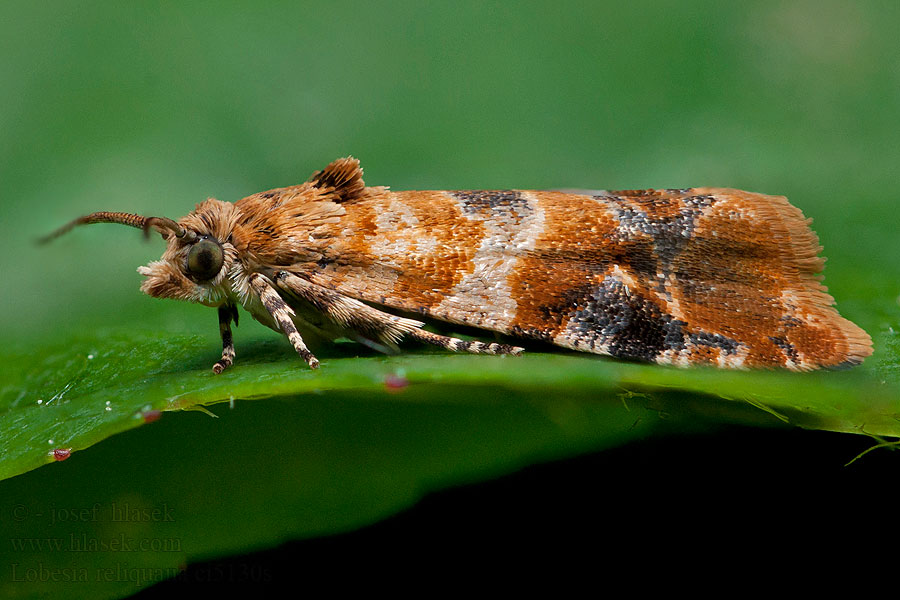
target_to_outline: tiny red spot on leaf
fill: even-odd
[[[384,379],[385,388],[389,391],[397,391],[409,386],[409,381],[403,375],[391,374],[387,374]]]
[[[142,412],[142,416],[144,423],[151,423],[156,421],[160,419],[162,415],[162,411],[158,410],[150,410]]]

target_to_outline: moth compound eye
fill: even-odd
[[[206,281],[212,279],[218,274],[224,263],[224,252],[220,244],[216,241],[208,237],[204,237],[194,244],[188,255],[187,266],[189,274],[195,279],[199,281]]]

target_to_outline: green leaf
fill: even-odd
[[[711,369],[685,370],[619,362],[585,355],[527,353],[521,357],[483,357],[468,355],[436,354],[324,359],[321,370],[311,371],[291,353],[287,344],[274,341],[259,343],[231,369],[216,377],[210,370],[209,352],[200,352],[206,341],[198,337],[113,335],[75,339],[64,348],[46,349],[37,354],[7,356],[4,362],[15,376],[6,380],[0,396],[0,478],[8,478],[58,459],[53,450],[80,451],[112,435],[157,419],[159,411],[186,410],[228,401],[342,392],[372,395],[394,390],[397,402],[434,403],[436,397],[466,404],[472,389],[502,390],[504,397],[521,396],[552,416],[559,397],[577,397],[592,404],[621,400],[623,407],[637,406],[680,416],[727,414],[730,418],[758,422],[763,414],[782,422],[810,428],[885,436],[900,436],[900,391],[890,367],[874,373],[865,369],[801,374],[782,372],[740,372]],[[687,406],[666,401],[673,392],[694,394],[698,398]]]
[[[437,353],[350,357],[341,352],[360,348],[343,344],[321,350],[322,368],[312,372],[277,335],[240,344],[238,364],[218,377],[209,368],[218,355],[204,337],[109,333],[77,338],[63,347],[49,347],[3,358],[10,368],[0,395],[0,467],[5,478],[54,461],[53,448],[72,450],[66,462],[4,481],[6,533],[13,544],[2,559],[16,566],[18,581],[44,577],[42,592],[72,595],[71,578],[86,578],[85,598],[101,588],[116,594],[177,574],[179,566],[189,561],[270,546],[282,540],[350,530],[409,506],[428,490],[498,475],[529,463],[570,456],[666,432],[706,430],[724,422],[771,426],[795,425],[884,436],[900,436],[900,390],[877,368],[807,374],[669,369],[568,353],[527,353],[520,357],[491,357]],[[47,489],[66,489],[66,497],[45,496]],[[157,411],[165,412],[159,423],[143,426]],[[140,430],[104,441],[110,435],[135,428]],[[58,544],[70,551],[49,550],[44,544]]]

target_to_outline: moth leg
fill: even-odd
[[[399,317],[373,308],[360,301],[345,296],[335,291],[313,283],[287,271],[278,271],[274,278],[276,284],[283,290],[308,302],[318,310],[343,327],[354,331],[363,336],[380,340],[393,347],[406,334],[411,334],[424,324],[420,321]]]
[[[337,292],[317,285],[287,271],[280,271],[275,274],[275,283],[283,289],[307,301],[342,325],[367,335],[376,336],[387,343],[396,344],[404,334],[415,340],[441,347],[453,351],[464,351],[479,354],[520,354],[524,348],[494,343],[487,344],[479,341],[466,341],[429,332],[421,329],[423,323],[389,314],[371,307],[357,300],[344,296]]]
[[[420,329],[410,333],[410,338],[425,343],[435,345],[454,352],[460,352],[462,351],[477,354],[487,354],[500,355],[504,354],[519,355],[524,351],[524,348],[505,344],[493,343],[485,343],[477,340],[469,341],[437,334]]]
[[[293,310],[288,306],[273,287],[262,275],[255,273],[249,279],[249,283],[261,300],[263,305],[286,335],[299,355],[307,362],[310,368],[316,369],[319,365],[318,359],[309,351],[291,318],[294,314]]]
[[[215,363],[212,369],[215,374],[219,374],[232,365],[235,357],[235,352],[231,327],[231,320],[238,324],[238,315],[236,306],[232,304],[224,304],[218,307],[219,328],[223,346],[222,357],[219,361]]]

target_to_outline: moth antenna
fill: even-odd
[[[197,234],[193,231],[185,228],[173,220],[165,217],[144,217],[145,221],[141,226],[146,236],[149,237],[149,232],[151,227],[156,228],[161,234],[163,230],[170,230],[178,239],[183,239],[188,242],[192,241],[197,238]]]
[[[67,233],[77,226],[98,223],[116,223],[142,229],[148,237],[151,226],[161,233],[167,230],[173,232],[177,238],[189,237],[189,241],[196,237],[195,233],[186,229],[171,219],[160,217],[146,217],[129,213],[102,211],[80,217],[61,227],[49,234],[38,239],[38,244],[45,244]]]

